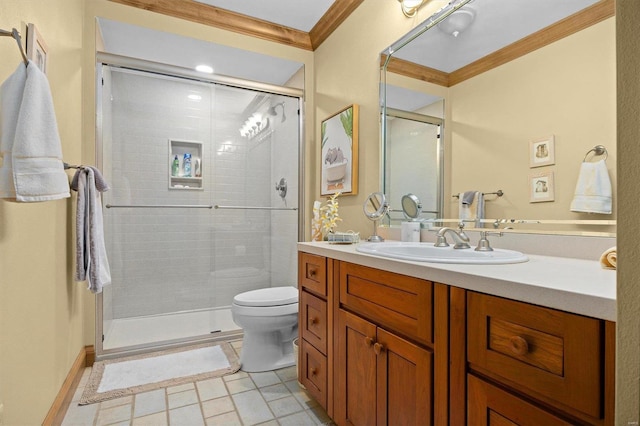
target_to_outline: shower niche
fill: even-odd
[[[170,139],[168,144],[169,150],[169,164],[168,168],[169,182],[169,189],[184,190],[203,190],[202,172],[203,168],[202,160],[203,158],[203,146],[202,142],[192,141],[176,140]]]

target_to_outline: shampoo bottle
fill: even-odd
[[[179,168],[180,168],[179,164],[179,160],[177,155],[175,155],[174,159],[173,159],[171,171],[171,175],[175,177],[179,175]]]
[[[185,177],[191,177],[192,174],[191,169],[191,154],[189,153],[185,153],[184,156],[183,164],[184,174]]]

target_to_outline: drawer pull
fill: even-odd
[[[315,277],[317,273],[316,269],[310,268],[308,271],[308,277],[311,278]]]
[[[517,355],[523,356],[528,353],[529,349],[527,341],[523,338],[519,336],[514,336],[509,339],[511,351]]]
[[[318,324],[319,320],[317,317],[315,317],[310,319],[310,324],[313,325]]]
[[[371,347],[373,345],[374,341],[374,339],[370,337],[365,337],[365,342],[367,346]]]
[[[317,373],[318,372],[317,368],[311,368],[310,370],[310,374],[313,376],[315,376]]]
[[[385,350],[384,345],[381,344],[376,342],[373,346],[374,350],[374,352],[377,354],[375,355],[380,355],[381,352]]]

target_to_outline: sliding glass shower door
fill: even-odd
[[[298,192],[300,145],[300,98],[104,65],[102,69],[100,166],[111,187],[104,195],[105,236],[113,283],[105,288],[98,310],[102,339],[98,354],[137,350],[188,341],[240,335],[238,327],[233,323],[229,309],[234,296],[240,292],[272,286],[295,285],[295,251],[298,238]],[[280,182],[286,182],[286,193],[274,188]]]

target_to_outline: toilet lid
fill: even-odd
[[[235,296],[233,300],[235,304],[243,306],[275,306],[291,304],[298,302],[298,289],[289,285],[284,287],[274,287],[255,290],[242,293]]]

